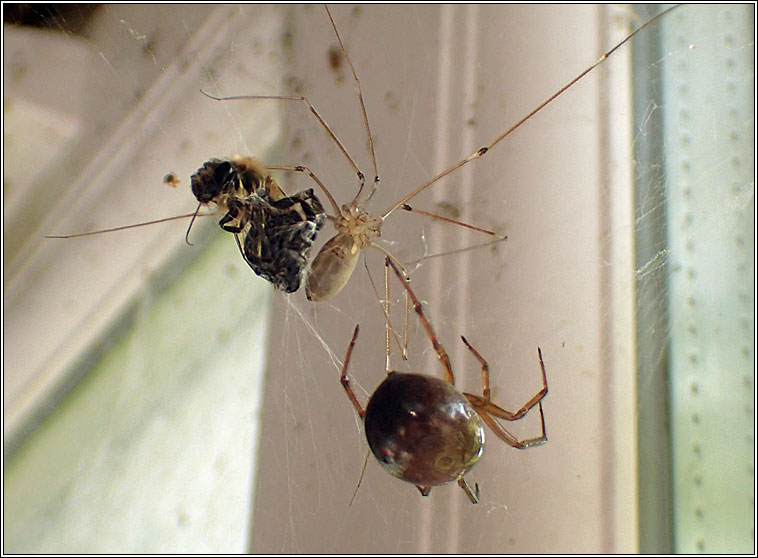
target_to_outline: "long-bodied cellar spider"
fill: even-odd
[[[380,177],[368,115],[359,78],[328,7],[324,7],[343,56],[347,63],[356,89],[365,128],[373,173],[372,185],[366,198],[361,197],[366,185],[366,178],[346,148],[312,103],[304,96],[246,95],[218,97],[205,93],[218,101],[246,101],[259,100],[299,102],[305,105],[334,142],[357,176],[359,186],[357,192],[350,202],[339,206],[322,181],[307,166],[273,167],[268,168],[306,173],[320,188],[328,198],[334,214],[329,216],[337,233],[323,246],[313,260],[306,281],[306,295],[309,300],[317,301],[330,299],[341,291],[355,270],[361,251],[367,247],[377,248],[391,258],[395,257],[375,241],[381,234],[382,225],[389,216],[399,209],[434,217],[504,240],[505,236],[487,230],[421,210],[415,210],[407,203],[442,179],[483,156],[594,69],[643,29],[674,8],[665,11],[638,28],[622,41],[606,52],[593,64],[577,75],[514,124],[466,157],[437,173],[396,200],[385,210],[374,216],[363,207],[380,188]]]
[[[307,174],[327,197],[333,211],[329,218],[337,233],[323,246],[313,260],[307,273],[306,296],[311,301],[329,300],[341,291],[355,270],[361,251],[367,247],[375,247],[393,259],[393,255],[375,241],[381,234],[382,223],[398,209],[418,213],[452,223],[504,240],[505,236],[468,224],[422,210],[415,210],[408,202],[442,179],[473,161],[482,157],[568,89],[593,70],[636,34],[672,9],[666,10],[637,29],[622,41],[606,52],[594,63],[576,76],[514,124],[469,155],[431,177],[405,194],[380,213],[374,216],[363,207],[372,198],[380,186],[380,178],[370,125],[359,78],[347,52],[337,27],[328,8],[324,8],[349,69],[357,92],[366,133],[373,172],[373,178],[369,193],[362,199],[366,178],[346,148],[310,101],[305,96],[242,95],[219,97],[204,93],[210,97],[219,101],[244,100],[257,100],[301,102],[305,104],[338,148],[356,174],[359,184],[357,192],[351,201],[340,206],[322,181],[307,166],[267,166],[265,170],[288,170]],[[218,204],[223,216],[219,224],[224,230],[235,233],[243,257],[258,274],[257,265],[252,263],[247,248],[242,246],[239,237],[240,227],[230,228],[229,220],[238,220],[237,214],[247,214],[252,211],[249,206],[233,208],[236,217],[231,217],[231,212],[222,199]],[[287,293],[299,288],[299,275],[305,272],[305,254],[316,236],[314,232],[303,250],[296,270],[297,280],[289,280],[283,288]],[[264,227],[249,216],[243,219],[245,227]],[[265,276],[279,288],[285,282],[271,278],[271,271]],[[213,197],[203,198],[195,193],[201,204],[213,201]],[[253,235],[244,234],[242,244],[246,238]]]

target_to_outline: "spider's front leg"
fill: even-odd
[[[514,448],[521,449],[543,444],[547,441],[542,401],[548,392],[548,388],[544,363],[540,347],[538,353],[542,377],[543,386],[531,399],[515,412],[508,411],[491,402],[490,398],[489,377],[489,367],[486,361],[469,343],[462,335],[463,341],[482,366],[483,390],[483,395],[479,396],[468,393],[463,394],[469,401],[485,423],[490,427],[497,436]],[[520,420],[535,404],[539,406],[542,433],[539,437],[523,440],[519,440],[500,425],[493,417],[509,421]]]
[[[422,305],[410,287],[406,278],[391,257],[386,257],[385,262],[391,266],[411,299],[413,303],[413,307],[423,325],[443,367],[445,372],[445,380],[453,385],[455,384],[452,366],[448,354],[438,339],[429,321],[423,311]]]
[[[359,325],[356,325],[353,335],[348,348],[341,372],[340,381],[348,397],[355,408],[360,418],[363,419],[365,414],[365,410],[357,399],[357,398],[351,387],[350,380],[347,374],[349,363],[359,332]]]

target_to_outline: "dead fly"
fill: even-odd
[[[47,238],[73,238],[138,227],[192,216],[186,239],[188,244],[191,227],[202,206],[215,204],[221,217],[218,225],[225,231],[233,233],[243,259],[255,273],[273,284],[276,289],[291,293],[299,288],[307,268],[309,251],[326,218],[322,204],[311,188],[288,197],[262,163],[250,157],[234,157],[227,159],[210,159],[191,178],[191,189],[199,203],[198,209],[192,214],[81,234],[48,236]],[[171,172],[164,178],[164,182],[173,186],[179,181]]]
[[[203,205],[214,203],[222,215],[218,225],[224,230],[234,234],[242,257],[254,272],[271,283],[278,289],[288,293],[294,292],[299,288],[308,263],[308,253],[326,217],[323,207],[311,188],[287,197],[261,163],[250,157],[235,157],[227,160],[213,159],[207,162],[192,176],[191,185],[192,191],[199,203],[198,210]]]

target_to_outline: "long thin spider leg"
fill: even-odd
[[[454,385],[454,376],[449,357],[444,348],[439,342],[430,323],[424,313],[421,303],[411,289],[403,274],[401,272],[392,259],[388,258],[386,260],[391,266],[413,302],[413,307],[420,319],[445,371],[445,380]]]
[[[151,221],[144,222],[88,232],[65,235],[45,235],[44,238],[59,239],[64,239],[88,236],[125,230],[167,222],[174,220],[215,215],[214,213],[199,213],[195,212]]]
[[[399,262],[395,256],[379,244],[372,242],[368,245],[378,250],[385,255],[385,270],[386,292],[387,292],[386,301],[387,306],[385,314],[388,325],[389,323],[389,294],[388,271],[387,259],[392,260],[400,270],[406,282],[410,282],[410,277],[404,266]],[[390,326],[393,335],[400,351],[402,360],[407,360],[409,325],[409,310],[408,312],[409,302],[408,293],[405,291],[405,316],[403,341],[402,346],[398,340],[396,331]],[[369,271],[368,274],[375,292],[378,297],[378,291],[374,285]]]
[[[489,371],[489,366],[487,362],[476,349],[475,350],[463,335],[461,338],[464,343],[480,363],[482,368],[483,394],[483,402],[490,403]]]
[[[519,440],[502,427],[494,418],[481,408],[474,406],[476,411],[482,419],[498,437],[512,447],[519,449],[524,449],[538,445],[544,444],[547,440],[542,404],[540,401],[539,406],[542,433],[539,437],[523,440]],[[470,400],[468,394],[464,394]]]
[[[201,89],[201,93],[212,99],[220,101],[241,100],[271,100],[294,101],[301,102],[306,105],[335,143],[343,154],[358,177],[361,191],[365,183],[365,177],[358,167],[354,160],[342,143],[316,109],[305,96],[288,95],[277,96],[269,95],[241,95],[222,97],[215,96]]]
[[[401,352],[401,357],[403,360],[407,360],[409,318],[409,298],[406,290],[404,298],[405,302],[404,327],[403,344],[399,347]],[[385,300],[386,306],[386,314],[389,318],[390,283],[389,280],[389,266],[387,262],[387,258],[385,255],[385,286],[386,296]],[[405,269],[403,267],[403,273],[406,281],[411,281]],[[395,338],[398,343],[396,332],[392,328],[392,332]],[[389,338],[387,342],[389,350]],[[391,327],[388,319],[388,325]],[[387,356],[389,361],[389,352]],[[389,373],[389,368],[387,370]]]
[[[542,375],[543,385],[542,389],[515,413],[507,411],[490,402],[489,397],[488,374],[488,367],[486,362],[472,346],[468,343],[466,339],[462,338],[465,343],[482,365],[483,369],[483,397],[467,393],[463,394],[469,401],[482,419],[498,437],[514,448],[523,449],[545,443],[547,439],[542,401],[548,391],[545,369],[540,347],[538,353]],[[535,404],[539,406],[542,433],[539,437],[522,440],[518,440],[498,423],[493,416],[511,421],[517,420],[525,415]]]
[[[604,54],[595,62],[571,80],[504,132],[470,155],[434,176],[410,192],[381,215],[382,220],[428,187],[471,161],[479,158],[521,126],[554,100],[602,63],[617,50],[644,29],[654,22],[679,6],[674,6],[662,12],[642,25]]]
[[[385,267],[384,271],[385,283],[385,292],[384,311],[387,318],[385,325],[385,339],[386,357],[385,370],[388,375],[390,372],[390,322],[389,318],[390,306],[390,292],[389,269],[385,259]],[[365,257],[364,262],[365,264]]]
[[[403,360],[407,360],[407,353],[403,348],[395,330],[391,327],[388,309],[381,302],[381,297],[368,267],[364,258],[364,267],[366,270],[369,280],[369,282],[384,314],[385,318],[385,325],[389,324],[389,330],[398,348],[401,352],[401,357]]]
[[[402,204],[401,209],[405,211],[419,214],[438,220],[450,223],[495,237],[499,240],[505,240],[509,237],[482,228],[437,214],[414,208],[407,204]]]
[[[400,270],[406,282],[410,282],[410,277],[407,271],[401,262],[392,254],[378,243],[372,242],[368,245],[382,252],[385,256],[385,260],[389,257]],[[408,310],[409,300],[407,290],[405,293],[405,314],[404,341],[401,350],[403,360],[407,360],[408,336],[409,314]]]
[[[360,475],[358,482],[353,493],[349,502],[349,507],[351,506],[355,498],[363,480],[367,465],[370,453],[370,448],[366,453]]]
[[[409,296],[406,290],[404,300],[405,300],[404,309],[405,322],[404,325],[403,355],[403,359],[407,360],[408,343],[409,333]],[[410,281],[410,277],[406,277],[406,281]]]
[[[380,181],[373,140],[359,79],[342,40],[336,25],[327,5],[324,6],[343,54],[350,68],[358,95],[363,117],[374,173],[374,180],[372,189],[366,201],[370,200],[379,186]],[[363,188],[363,182],[361,186],[353,201],[358,200]]]
[[[510,421],[514,421],[523,417],[527,412],[544,399],[548,392],[547,378],[540,348],[538,348],[538,353],[542,377],[542,387],[531,399],[515,412],[508,411],[491,402],[489,395],[488,375],[483,391],[482,397],[467,393],[463,393],[475,407],[499,418]],[[464,337],[464,341],[477,358],[481,358],[468,343]]]
[[[436,258],[443,257],[480,249],[492,246],[507,239],[507,237],[503,238],[499,238],[481,243],[457,249],[434,253],[426,253],[421,257],[412,261],[406,262],[406,265],[416,265],[424,261]]]
[[[368,245],[378,250],[384,254],[386,258],[388,258],[394,262],[395,266],[397,266],[404,277],[409,280],[408,274],[405,268],[399,260],[381,245],[377,243],[372,242]]]
[[[354,333],[350,342],[343,365],[340,378],[340,382],[345,390],[347,395],[357,412],[360,418],[363,419],[365,414],[365,410],[360,403],[352,389],[349,378],[347,374],[350,359],[359,333],[359,325],[357,324],[354,330]]]
[[[265,166],[266,170],[276,170],[298,172],[306,174],[317,184],[327,197],[334,210],[336,216],[341,215],[340,207],[324,184],[308,167],[300,165],[295,166]]]

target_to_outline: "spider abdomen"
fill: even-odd
[[[428,375],[391,372],[375,391],[367,405],[364,420],[367,439],[372,452],[386,470],[396,477],[419,486],[435,486],[458,479],[470,469],[481,457],[484,445],[484,429],[481,419],[467,399],[450,383]]]

